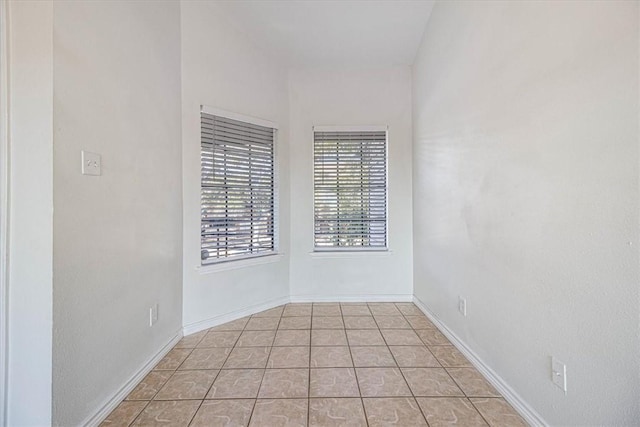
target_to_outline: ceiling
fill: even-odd
[[[435,0],[236,0],[219,3],[233,23],[257,42],[282,57],[292,66],[320,66],[324,65],[369,66],[412,65]]]

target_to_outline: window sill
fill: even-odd
[[[393,252],[389,249],[365,250],[329,250],[313,251],[308,254],[313,258],[326,259],[348,259],[353,258],[357,259],[368,258],[382,258],[391,256]]]
[[[259,265],[269,264],[278,262],[284,259],[284,254],[280,253],[276,254],[270,254],[257,257],[248,258],[236,260],[226,261],[214,264],[203,266],[196,266],[195,268],[198,273],[202,275],[214,273],[231,270],[241,269]]]

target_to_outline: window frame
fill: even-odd
[[[324,255],[331,258],[332,255],[345,255],[361,253],[364,255],[367,253],[391,253],[390,238],[389,201],[389,125],[342,125],[338,126],[332,125],[313,125],[311,131],[311,172],[312,194],[311,212],[312,224],[312,248],[310,253],[315,256],[320,256]],[[345,247],[317,247],[315,241],[315,160],[314,156],[315,152],[315,132],[381,132],[385,131],[385,239],[386,245],[383,247],[359,246]]]
[[[249,254],[224,258],[219,258],[205,264],[199,255],[199,261],[197,269],[204,273],[208,271],[215,271],[228,268],[233,268],[233,265],[256,265],[271,262],[267,260],[263,262],[261,258],[271,257],[272,260],[278,260],[280,256],[279,204],[279,164],[278,147],[279,127],[277,123],[264,119],[233,112],[209,106],[202,104],[200,107],[200,113],[198,117],[200,125],[202,124],[202,113],[206,114],[243,122],[254,125],[272,128],[274,132],[273,141],[273,250],[254,254]],[[200,255],[202,250],[202,149],[202,135],[200,132],[200,155],[199,159],[200,165],[199,182],[200,180],[199,208],[200,216],[199,225],[200,229],[199,248],[197,252]]]

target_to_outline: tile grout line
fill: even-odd
[[[222,363],[216,375],[211,383],[207,389],[198,407],[189,421],[188,426],[192,424],[205,401],[207,396],[216,380],[222,371],[222,369],[233,351],[242,334],[245,330],[249,320],[247,321],[238,335],[231,349],[225,359]],[[205,337],[211,332],[216,332],[214,331],[210,331],[211,327],[205,335]],[[204,338],[204,337],[197,343],[199,344]]]
[[[423,417],[428,427],[430,424],[428,421],[427,416],[418,401],[413,391],[413,390],[409,384],[407,379],[403,370],[399,367],[401,374],[407,383],[407,385],[419,410]],[[397,306],[397,304],[393,304],[400,313],[403,318],[410,326],[412,331],[417,334],[414,329],[412,324],[407,320],[403,312]],[[427,347],[425,343],[425,349]],[[418,336],[420,339],[419,335]],[[393,352],[392,355],[393,357]]]
[[[359,382],[358,377],[357,371],[355,365],[355,361],[353,360],[353,356],[350,343],[346,331],[346,325],[344,322],[344,315],[342,311],[342,307],[340,304],[340,310],[343,323],[345,327],[344,332],[345,330],[345,336],[347,340],[347,348],[348,348],[353,368],[356,384],[358,388],[359,399],[362,406],[364,416],[367,427],[369,427],[369,421],[364,403],[363,397]],[[370,312],[368,305],[366,305],[367,308]]]
[[[255,412],[255,409],[257,405],[261,388],[263,383],[266,372],[267,367],[273,346],[269,346],[269,353],[267,356],[263,373],[258,389],[252,410],[247,425],[250,425],[252,419]],[[277,333],[282,317],[283,312],[284,314],[284,309],[285,305],[281,314],[278,319],[278,323],[275,330],[277,335]],[[275,333],[274,336],[274,340],[271,342],[275,341]],[[252,315],[249,320],[254,317]]]

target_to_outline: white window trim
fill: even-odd
[[[194,268],[200,275],[204,275],[231,270],[242,269],[262,265],[276,263],[282,261],[284,258],[284,254],[280,253],[267,253],[263,254],[250,256],[228,260],[225,260],[206,265],[198,265]]]
[[[213,115],[235,120],[241,121],[260,126],[272,128],[278,130],[278,126],[277,123],[264,119],[254,117],[233,112],[228,111],[205,105],[201,105],[200,112]]]
[[[311,215],[312,248],[309,253],[313,258],[349,258],[364,257],[374,255],[383,256],[392,252],[390,235],[389,202],[389,125],[313,125],[311,131],[311,172],[312,192]],[[314,156],[315,132],[375,132],[386,131],[386,172],[385,177],[387,190],[386,195],[386,247],[364,247],[342,248],[333,247],[325,248],[319,248],[315,246],[315,202],[314,175],[315,167]]]
[[[8,399],[7,387],[8,375],[7,363],[8,357],[8,267],[9,240],[8,236],[9,224],[8,220],[9,208],[9,169],[10,165],[9,156],[10,152],[8,127],[9,121],[8,104],[9,106],[8,65],[9,58],[8,49],[8,2],[2,1],[0,5],[0,87],[4,89],[0,94],[0,400],[0,425],[7,425]]]
[[[283,255],[279,251],[280,246],[279,207],[280,198],[279,183],[280,182],[279,175],[280,168],[279,163],[279,128],[277,123],[264,119],[233,112],[202,104],[200,106],[200,113],[204,113],[221,117],[245,122],[251,124],[275,129],[273,154],[274,158],[274,194],[273,192],[274,200],[273,222],[274,230],[274,248],[272,252],[255,254],[229,259],[221,259],[203,266],[201,258],[195,269],[201,274],[207,274],[215,272],[229,270],[246,267],[254,265],[264,264],[281,261]],[[202,249],[200,236],[198,240],[199,244],[196,252],[199,258]],[[198,213],[201,209],[201,200],[199,196]],[[201,215],[199,218],[199,229],[201,222]],[[201,183],[201,173],[199,179]],[[201,232],[197,234],[201,236]]]

